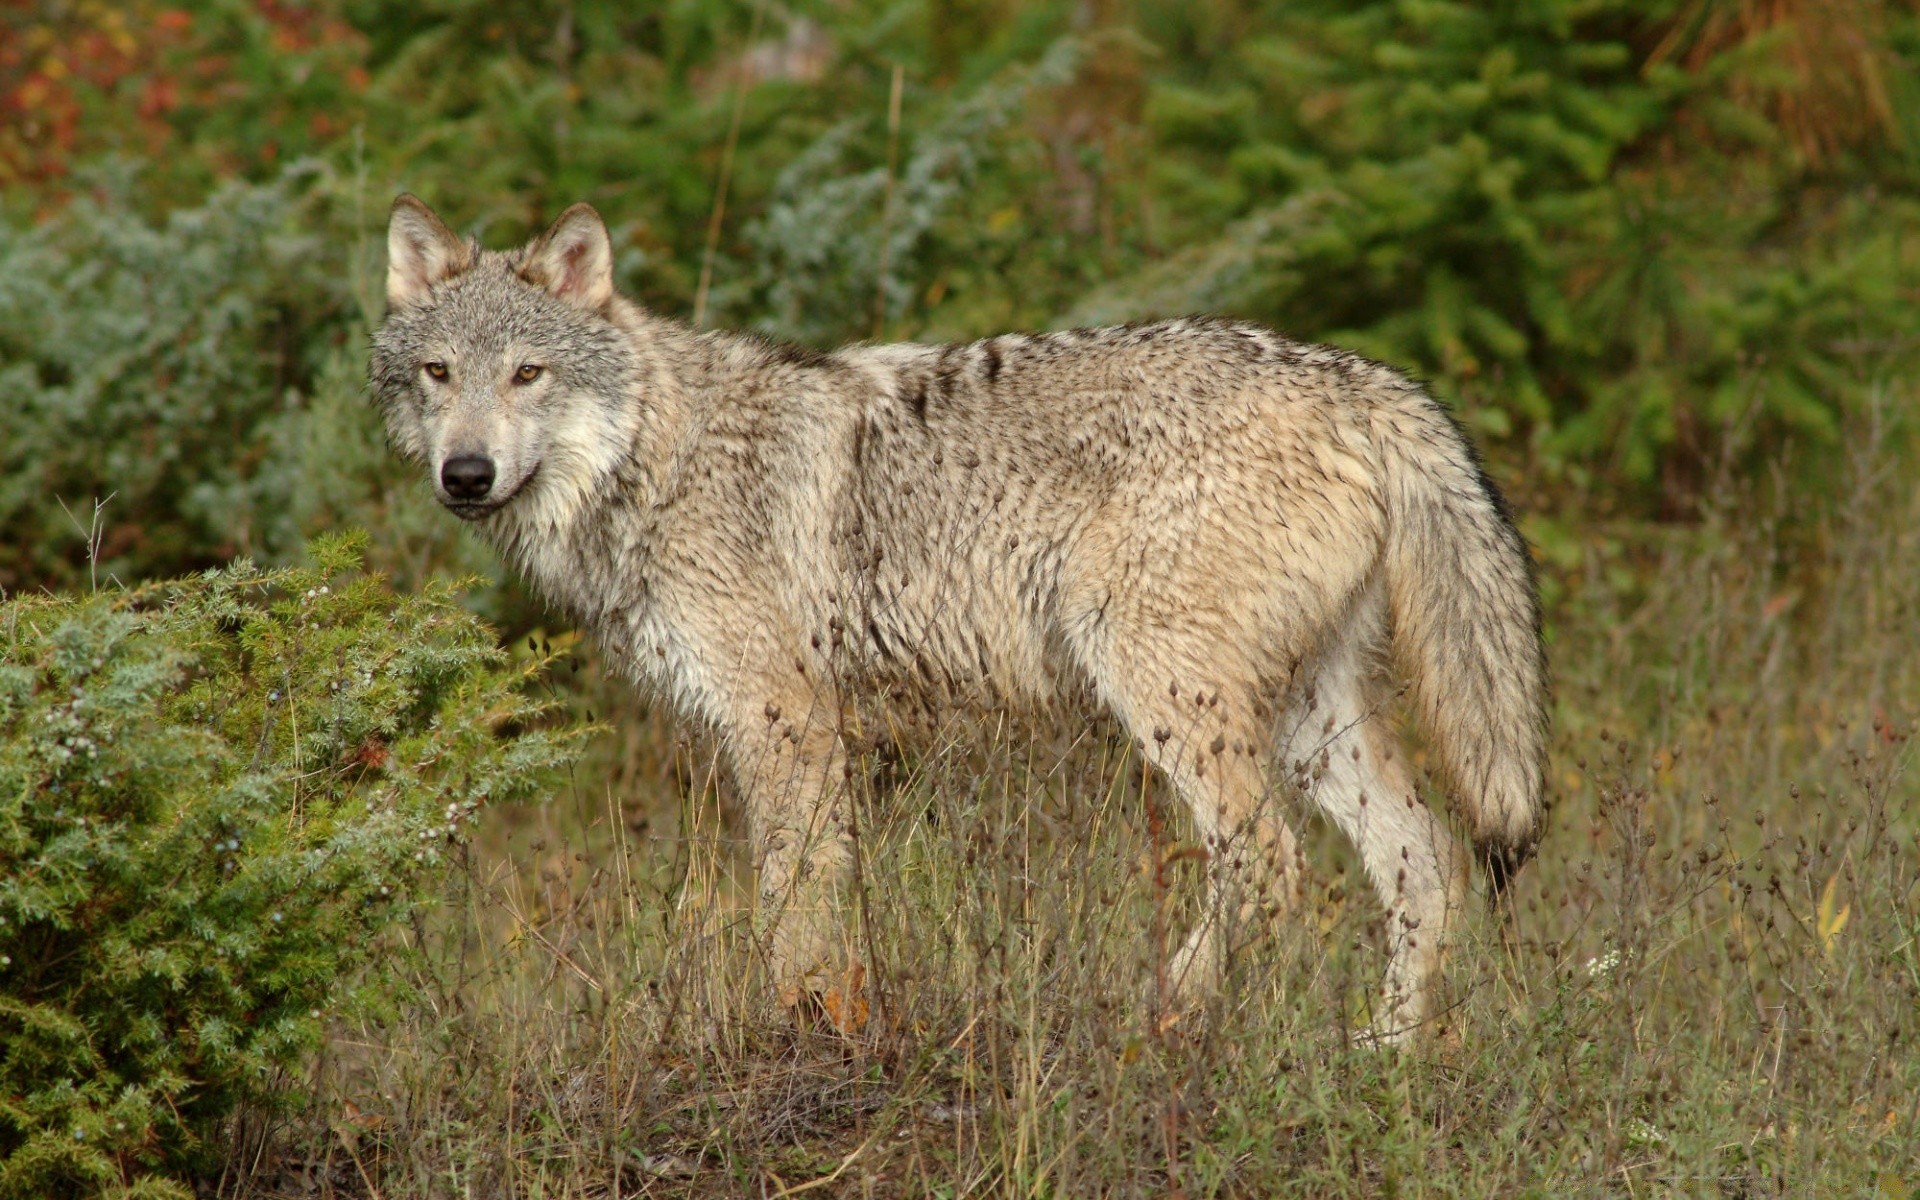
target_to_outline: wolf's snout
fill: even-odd
[[[449,497],[457,501],[478,501],[486,498],[495,480],[494,464],[489,457],[480,455],[467,455],[449,459],[443,466],[441,473],[442,486]]]

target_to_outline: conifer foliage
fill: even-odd
[[[268,1099],[341,1007],[382,999],[400,943],[383,932],[433,899],[482,805],[530,796],[570,752],[575,732],[547,725],[547,705],[527,689],[541,663],[513,666],[448,585],[403,597],[358,568],[356,540],[316,542],[310,567],[265,572],[245,563],[190,579],[86,597],[19,596],[0,605],[0,1196],[186,1195],[166,1180],[220,1149],[210,1140],[239,1101]]]

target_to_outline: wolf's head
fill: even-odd
[[[616,306],[609,235],[599,215],[585,203],[566,210],[546,233],[516,252],[488,252],[460,239],[421,201],[404,193],[393,204],[388,234],[387,317],[374,337],[369,375],[396,449],[427,467],[440,502],[466,520],[486,518],[518,498],[579,490],[613,467],[623,449],[621,413],[633,402],[634,350],[613,319]]]

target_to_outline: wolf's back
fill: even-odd
[[[1396,658],[1411,686],[1412,700],[1439,764],[1442,781],[1468,822],[1496,893],[1533,852],[1542,821],[1548,691],[1537,591],[1528,552],[1497,489],[1486,477],[1469,442],[1445,410],[1427,396],[1408,390],[1377,409],[1373,434],[1382,467],[1387,523],[1384,559]]]

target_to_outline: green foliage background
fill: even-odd
[[[177,9],[150,3],[9,16],[25,54],[0,71],[5,96],[62,97],[79,116],[68,129],[23,120],[0,232],[0,378],[11,397],[0,447],[0,586],[71,583],[83,558],[70,515],[109,495],[103,565],[124,578],[202,566],[241,552],[284,558],[311,532],[344,521],[403,531],[374,560],[411,571],[468,564],[385,463],[359,393],[360,348],[377,313],[380,223],[393,192],[409,188],[494,245],[522,238],[577,198],[598,204],[616,229],[621,283],[660,310],[823,345],[858,337],[942,338],[1212,309],[1265,320],[1296,336],[1346,344],[1424,374],[1542,493],[1649,516],[1687,515],[1709,466],[1736,445],[1754,465],[1792,444],[1818,470],[1864,390],[1912,368],[1916,329],[1916,12],[1901,2],[1751,7],[1709,1],[1550,0],[1546,3],[966,0],[614,4],[235,3]],[[117,67],[82,69],[90,36]]]

